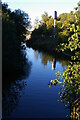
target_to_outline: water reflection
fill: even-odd
[[[41,62],[44,66],[47,66],[48,62],[51,63],[52,63],[52,70],[55,70],[56,68],[56,64],[58,60],[62,65],[63,69],[64,73],[63,71],[63,76],[59,75],[61,74],[56,74],[59,76],[55,77],[59,79],[57,81],[57,79],[50,82],[49,82],[48,86],[49,85],[50,88],[54,83],[54,85],[61,84],[62,86],[59,93],[60,98],[59,101],[63,102],[63,103],[65,107],[65,108],[69,108],[71,110],[69,115],[66,115],[72,118],[70,119],[80,119],[80,67],[79,62],[76,62],[78,61],[72,63],[72,61],[70,64],[70,61],[65,59],[66,58],[61,59],[63,58],[58,58],[57,56],[53,56],[46,53],[47,54],[41,53]],[[37,52],[37,58],[39,53],[40,55],[40,53]],[[67,68],[65,67],[66,65],[67,67]],[[53,77],[52,79],[54,79]]]
[[[3,107],[2,112],[2,117],[5,118],[9,117],[11,113],[12,113],[14,109],[16,109],[17,106],[19,102],[20,98],[21,97],[23,93],[23,89],[26,87],[27,83],[28,82],[24,79],[27,78],[28,78],[31,70],[31,65],[33,64],[29,61],[27,60],[29,59],[25,58],[26,54],[26,51],[24,50],[20,51],[22,52],[24,58],[22,59],[24,60],[22,64],[22,66],[20,70],[21,71],[14,71],[14,73],[8,74],[7,75],[7,70],[5,74],[3,71],[3,84],[2,88],[3,86],[2,95],[2,102],[3,100],[2,105],[2,109]]]
[[[71,119],[75,120],[80,119],[80,65],[78,61],[74,61],[76,62],[69,62],[69,63],[65,71],[64,70],[61,76],[60,72],[57,72],[58,79],[56,81],[55,79],[50,82],[49,86],[60,84],[60,82],[63,78],[62,85],[62,86],[59,93],[60,98],[59,100],[61,103],[62,101],[65,107],[70,109],[71,111],[69,117],[71,117]]]
[[[27,58],[23,64],[22,68],[22,72],[21,70],[20,75],[18,77],[16,73],[13,73],[11,76],[9,75],[8,74],[9,78],[2,77],[4,78],[4,82],[6,81],[8,82],[7,86],[6,84],[3,84],[3,117],[16,117],[21,118],[19,117],[26,118],[31,117],[36,118],[34,117],[41,118],[51,118],[55,117],[56,118],[58,114],[58,117],[65,117],[65,115],[68,111],[65,112],[65,110],[63,104],[58,104],[56,100],[57,100],[58,95],[57,94],[61,86],[55,87],[53,87],[52,91],[50,88],[49,90],[48,84],[49,80],[54,76],[56,79],[55,73],[59,67],[59,69],[62,73],[63,71],[62,63],[64,66],[68,64],[65,59],[58,59],[54,56],[36,51],[35,51],[32,49],[27,48],[27,55],[24,52],[24,57],[27,56],[28,56],[28,60]],[[46,68],[44,67],[45,65],[46,67]],[[54,95],[53,93],[54,90]],[[27,85],[28,83],[28,87]],[[29,62],[30,61],[32,62]]]
[[[14,108],[15,109],[19,102],[20,97],[22,93],[22,91],[25,86],[26,85],[27,85],[25,81],[16,80],[18,81],[16,81],[9,86],[11,87],[7,88],[6,92],[4,89],[3,92],[3,110],[2,114],[3,118],[6,117],[6,118],[10,116],[11,112],[13,112]]]
[[[35,52],[34,50],[34,54],[36,61],[38,59],[39,53],[37,50]]]
[[[52,60],[52,70],[55,70],[56,64],[56,59],[54,57]]]
[[[57,53],[56,55],[52,54],[54,55],[49,55],[48,53],[40,52],[36,50],[34,50],[34,56],[36,59],[36,61],[39,57],[40,54],[41,62],[45,67],[49,61],[49,63],[52,63],[52,68],[50,69],[55,70],[56,66],[56,60],[60,62],[58,63],[61,63],[63,68],[64,66],[68,65],[69,59],[64,58],[66,57],[62,58],[58,57]]]

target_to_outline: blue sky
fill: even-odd
[[[75,8],[73,7],[76,7],[78,2],[80,1],[78,0],[2,0],[2,2],[4,2],[8,3],[8,4],[12,11],[13,10],[18,9],[18,8],[26,12],[30,17],[32,21],[32,23],[37,16],[40,20],[41,18],[41,16],[44,12],[45,10],[48,14],[49,15],[54,16],[54,10],[57,10],[58,15],[62,13],[69,12]]]

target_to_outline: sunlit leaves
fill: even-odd
[[[80,13],[76,12],[78,13],[74,13],[75,18],[73,23],[69,24],[69,29],[71,33],[68,39],[68,43],[64,44],[66,43],[61,43],[58,47],[58,49],[62,51],[62,52],[68,49],[75,54],[72,57],[71,55],[71,60],[66,68],[65,72],[64,70],[62,76],[59,71],[56,73],[57,77],[58,85],[62,79],[63,80],[62,83],[62,87],[59,93],[60,99],[60,101],[64,103],[65,107],[68,107],[69,105],[73,105],[72,104],[80,95],[80,21],[79,23],[80,19],[78,15],[80,14]],[[54,80],[50,82],[54,85],[55,84],[55,80]]]
[[[48,18],[50,19],[46,22],[47,28],[48,29],[49,29],[53,27],[54,27],[54,19],[52,18]]]
[[[49,17],[47,12],[44,12],[44,14],[42,14],[42,22],[45,23],[49,20]]]

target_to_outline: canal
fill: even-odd
[[[70,110],[68,108],[66,109],[63,103],[58,101],[60,98],[59,93],[62,87],[62,85],[61,84],[55,85],[54,84],[51,88],[49,87],[50,81],[57,78],[56,73],[58,71],[60,71],[62,74],[64,70],[65,70],[68,63],[66,60],[62,60],[54,57],[46,53],[47,54],[38,51],[31,48],[26,48],[25,52],[26,56],[26,60],[27,66],[26,64],[24,68],[26,75],[25,73],[25,78],[23,73],[23,75],[21,78],[17,79],[9,85],[7,89],[5,90],[3,90],[3,111],[3,118],[66,118],[66,116],[70,114]]]

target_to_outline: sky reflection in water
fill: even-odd
[[[55,74],[58,70],[62,73],[65,68],[66,68],[67,62],[68,61],[62,60],[58,60],[54,58],[53,57],[43,53],[39,53],[38,51],[35,51],[32,49],[27,48],[26,51],[27,52],[26,56],[31,63],[30,71],[28,77],[27,76],[22,80],[17,80],[9,86],[8,91],[7,90],[4,94],[6,93],[6,95],[4,99],[3,106],[5,106],[3,110],[3,117],[9,117],[16,118],[14,117],[21,118],[65,118],[68,113],[69,115],[69,109],[65,109],[63,103],[57,102],[57,98],[58,100],[59,98],[58,92],[60,91],[61,86],[60,84],[56,86],[52,86],[52,88],[49,88],[49,85],[48,85],[51,79],[55,79],[56,78],[56,74]],[[25,70],[26,73],[29,68],[29,65],[28,67],[26,66],[27,69],[25,69],[26,71]],[[12,89],[15,87],[16,90]],[[7,105],[4,104],[7,102]],[[8,100],[6,99],[9,98]],[[16,107],[11,107],[14,106]],[[8,109],[6,108],[9,107]],[[19,89],[18,87],[19,85]]]

